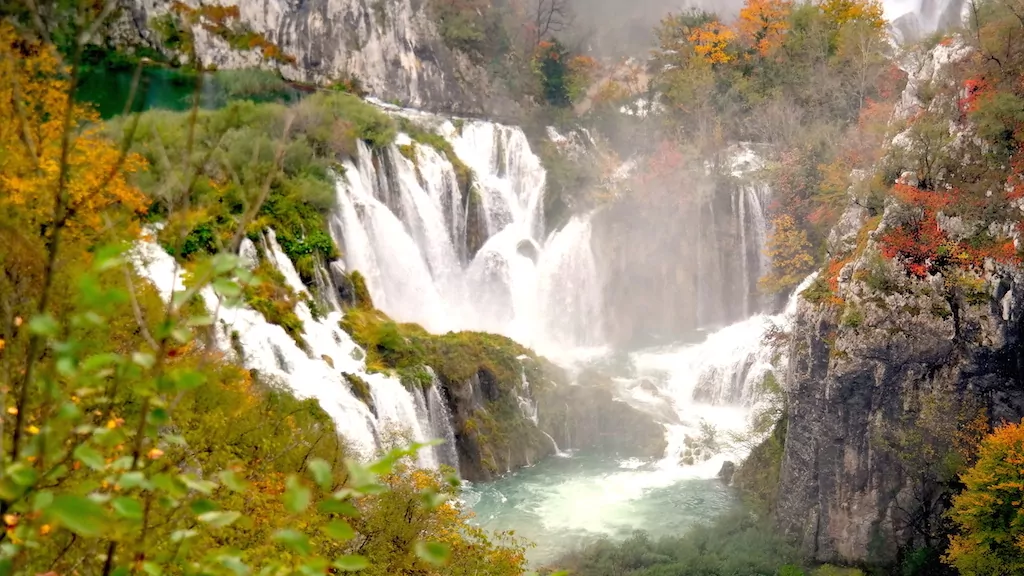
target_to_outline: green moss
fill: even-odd
[[[418,163],[415,146],[411,144],[404,145],[399,145],[398,148],[401,154],[409,160],[415,164],[419,164]]]
[[[356,307],[367,310],[374,310],[374,303],[368,288],[364,276],[358,271],[353,271],[348,276],[351,283],[352,283]]]
[[[542,362],[528,349],[505,337],[486,333],[464,332],[434,335],[415,324],[396,323],[383,313],[368,306],[357,306],[348,310],[340,324],[366,352],[366,363],[369,370],[396,374],[407,387],[428,387],[434,379],[425,367],[432,368],[442,386],[449,390],[465,390],[465,386],[472,385],[485,401],[482,406],[467,406],[457,422],[460,432],[475,448],[480,459],[482,478],[501,472],[522,461],[508,461],[524,454],[543,454],[551,446],[543,434],[521,411],[516,392],[525,373],[535,394],[543,394],[547,387]]]
[[[451,144],[443,136],[427,130],[406,118],[398,118],[398,128],[413,140],[421,144],[429,146],[445,156],[453,167],[461,191],[465,195],[470,193],[474,177],[472,170],[457,156]],[[402,154],[411,157],[403,149]],[[415,161],[413,150],[411,160]]]
[[[423,366],[407,368],[398,370],[398,374],[401,382],[407,389],[412,390],[417,388],[426,390],[433,384],[433,377],[429,371]]]
[[[594,200],[586,195],[593,190],[597,179],[598,169],[591,162],[569,157],[556,144],[545,138],[537,143],[534,147],[547,173],[544,199],[544,210],[547,229],[556,229],[567,220],[575,208],[587,208]]]
[[[812,572],[812,576],[865,576],[863,571],[853,568],[843,568],[827,564],[818,568]]]
[[[275,167],[275,157],[280,145],[285,145],[279,173],[271,179],[269,194],[246,231],[253,238],[270,227],[276,232],[279,243],[307,284],[311,285],[318,264],[337,258],[340,254],[329,232],[326,218],[335,205],[335,170],[341,161],[355,155],[357,139],[376,149],[392,144],[397,133],[394,121],[374,106],[349,93],[320,92],[290,107],[281,104],[232,101],[218,110],[200,110],[195,126],[196,158],[208,155],[213,159],[192,186],[192,207],[214,216],[196,222],[170,224],[163,235],[176,240],[167,243],[174,253],[180,233],[186,240],[176,255],[184,260],[197,253],[210,253],[227,245],[251,201],[264,186]],[[189,112],[153,111],[143,113],[133,139],[133,150],[148,161],[149,169],[133,175],[133,183],[153,198],[152,212],[157,218],[168,213],[167,199],[182,191],[166,189],[167,182],[187,182],[193,180],[180,159],[189,145]],[[279,76],[251,72],[219,73],[216,80],[234,94],[253,94],[284,89]],[[118,141],[127,125],[122,119],[109,123],[110,134]],[[295,116],[282,142],[288,116]]]
[[[343,372],[343,376],[348,383],[353,395],[367,405],[374,414],[376,414],[376,409],[369,386],[365,381],[357,375]]]
[[[734,484],[741,492],[746,500],[756,509],[764,513],[769,513],[774,510],[777,501],[782,461],[788,424],[787,416],[783,416],[776,424],[770,436],[752,450],[748,457],[738,468],[734,476]]]
[[[519,357],[536,358],[530,350],[503,336],[474,332],[461,332],[434,336],[415,324],[400,324],[393,321],[380,311],[365,306],[348,310],[340,325],[367,353],[367,366],[379,370],[400,370],[430,366],[446,382],[463,382],[484,371],[504,388],[518,386],[524,366]],[[353,278],[353,283],[359,286],[359,281]]]
[[[253,272],[259,281],[243,287],[243,295],[246,303],[255,310],[261,313],[268,322],[282,327],[296,342],[303,350],[308,347],[302,336],[304,328],[303,322],[294,311],[299,298],[288,285],[282,274],[275,267],[262,260]]]
[[[846,307],[841,322],[843,326],[851,328],[856,328],[861,326],[864,320],[864,315],[859,306],[851,302]]]
[[[807,301],[817,305],[823,304],[831,301],[835,297],[826,281],[819,276],[811,284],[808,288],[801,292],[801,297]]]
[[[947,302],[941,301],[936,301],[932,303],[931,311],[932,315],[936,316],[943,319],[947,319],[952,316],[952,312]]]

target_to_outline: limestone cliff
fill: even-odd
[[[775,518],[778,526],[800,544],[806,556],[821,562],[891,565],[908,549],[941,546],[942,514],[955,481],[956,440],[965,423],[978,416],[993,421],[1021,419],[1024,410],[1024,274],[1019,267],[999,265],[988,259],[981,269],[948,268],[916,277],[880,253],[881,236],[920,214],[891,198],[876,217],[854,200],[830,238],[830,261],[842,266],[835,278],[822,278],[801,300],[789,344],[787,376],[788,425]],[[897,115],[911,114],[923,104],[920,91],[942,75],[942,67],[964,53],[954,44],[913,60],[909,83]],[[952,238],[966,223],[941,217],[938,224]],[[893,147],[908,145],[897,135]],[[962,141],[953,135],[951,147]]]
[[[223,0],[222,4],[239,6],[239,24],[277,45],[294,63],[275,64],[286,79],[322,85],[343,78],[356,78],[369,95],[413,108],[464,113],[513,114],[516,105],[493,89],[484,70],[472,62],[467,55],[447,47],[438,33],[426,0],[266,0],[240,2]],[[119,37],[126,41],[135,38],[157,48],[162,48],[160,35],[152,26],[154,19],[167,12],[172,4],[171,0],[122,0],[124,7],[118,24]],[[204,65],[222,68],[242,68],[266,65],[259,50],[235,50],[222,38],[197,25],[192,27],[197,55]],[[184,4],[195,5],[195,0],[187,0]]]

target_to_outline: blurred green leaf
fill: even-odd
[[[330,464],[321,458],[314,458],[308,463],[307,467],[314,482],[323,489],[329,489],[332,482],[331,469]]]
[[[332,566],[343,571],[356,571],[363,570],[369,567],[369,562],[365,557],[357,555],[347,555],[337,558],[332,564]]]
[[[311,490],[300,481],[296,476],[292,475],[286,481],[286,489],[283,496],[283,500],[286,510],[292,513],[299,513],[304,511],[308,508],[312,497]]]
[[[85,444],[80,444],[73,452],[73,457],[77,460],[91,469],[99,471],[106,468],[106,460],[98,451]]]
[[[350,540],[355,537],[355,531],[348,523],[342,520],[333,520],[322,528],[323,532],[333,539],[342,542]]]
[[[116,514],[120,517],[132,520],[140,520],[143,516],[143,506],[137,501],[128,497],[118,497],[113,499],[112,506]]]
[[[214,528],[222,528],[230,525],[237,521],[243,515],[236,511],[210,511],[197,516],[198,520]]]
[[[446,563],[450,555],[450,547],[446,544],[435,542],[416,541],[415,550],[417,556],[426,562],[435,566],[441,566]]]
[[[294,552],[303,555],[307,555],[311,553],[311,547],[307,536],[293,529],[285,529],[276,532],[273,536],[273,540],[281,543]]]
[[[53,520],[73,532],[81,536],[92,537],[101,535],[105,532],[106,516],[101,506],[88,498],[66,494],[56,496],[46,512]]]

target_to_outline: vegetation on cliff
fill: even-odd
[[[4,23],[0,27],[0,137],[4,150],[0,183],[0,235],[2,239],[0,287],[0,502],[5,528],[0,555],[0,571],[11,574],[63,573],[124,574],[131,572],[203,574],[364,572],[378,574],[522,574],[522,544],[503,535],[491,536],[468,524],[453,487],[437,475],[408,469],[403,462],[417,450],[393,450],[370,464],[353,461],[329,417],[313,400],[297,400],[270,378],[232,365],[206,341],[212,320],[193,301],[197,291],[210,287],[224,303],[238,304],[244,290],[238,281],[250,274],[230,251],[260,217],[270,189],[287,199],[289,182],[304,175],[288,172],[286,154],[268,154],[267,134],[203,131],[222,121],[242,131],[237,119],[192,112],[162,126],[144,149],[156,161],[148,167],[145,157],[107,139],[94,111],[74,102],[78,55],[66,67],[49,43]],[[168,222],[163,240],[184,262],[185,289],[166,299],[135,273],[129,245],[137,240],[148,201],[136,181],[151,195],[151,211]],[[182,254],[193,227],[181,224],[205,215],[213,201],[243,203],[245,209],[208,214],[231,222],[217,221],[222,240]],[[86,45],[98,15],[88,3],[72,26],[74,46]],[[216,156],[206,137],[234,141],[249,165]],[[179,159],[160,152],[163,137],[185,138]],[[272,123],[274,113],[242,105],[231,112]],[[123,123],[129,137],[141,122],[131,118]],[[159,171],[162,187],[157,184],[147,169]]]
[[[514,458],[518,464],[537,459],[551,452],[550,443],[523,412],[519,399],[535,395],[548,386],[548,378],[541,370],[542,363],[530,350],[505,337],[486,333],[464,332],[434,335],[415,324],[396,323],[379,310],[373,309],[372,303],[347,309],[341,325],[367,353],[366,362],[368,369],[397,374],[406,386],[429,387],[435,375],[451,405],[456,427],[456,437],[464,476],[470,479],[485,478],[506,471]],[[530,390],[524,389],[524,379],[529,382]]]

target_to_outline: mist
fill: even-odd
[[[716,13],[726,20],[737,13],[743,4],[742,0],[571,0],[571,5],[576,16],[575,29],[579,35],[580,48],[597,56],[620,57],[645,55],[653,41],[652,30],[667,13],[698,9]]]

